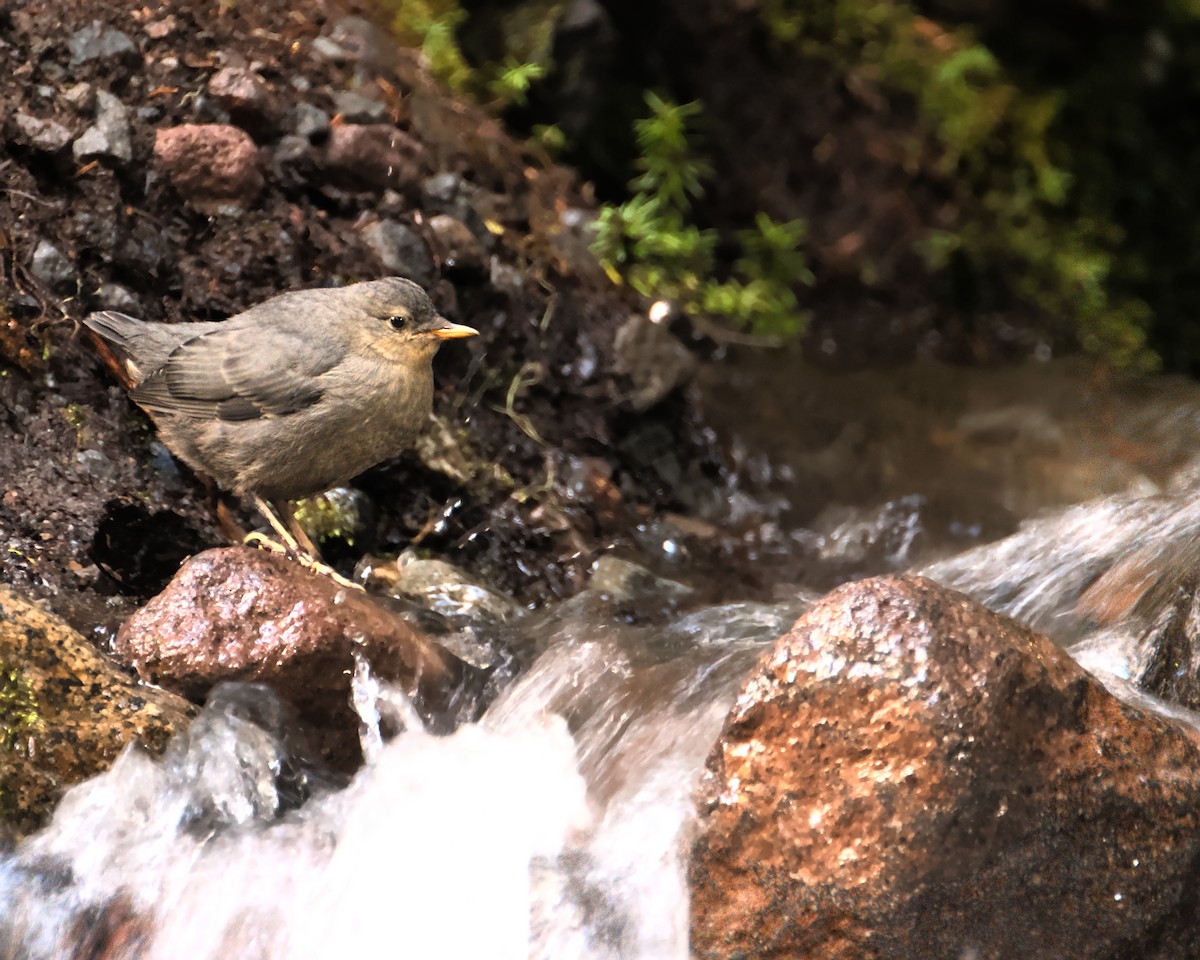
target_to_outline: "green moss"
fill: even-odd
[[[28,736],[40,729],[42,723],[36,695],[31,686],[16,668],[11,668],[0,662],[0,750],[9,751],[17,750]]]
[[[932,270],[954,269],[966,296],[959,306],[978,312],[1011,309],[1019,304],[1035,308],[1054,324],[1072,331],[1082,345],[1118,365],[1149,368],[1158,362],[1146,343],[1153,312],[1143,299],[1113,280],[1123,233],[1105,210],[1081,216],[1079,177],[1073,166],[1074,152],[1062,136],[1062,116],[1068,93],[1061,88],[1022,88],[970,28],[945,29],[918,14],[910,3],[875,0],[839,0],[826,4],[803,0],[765,0],[759,7],[775,42],[783,48],[828,61],[845,74],[870,81],[913,104],[918,125],[909,162],[911,169],[927,171],[945,182],[959,215],[953,226],[929,234],[920,248]]]
[[[800,310],[793,287],[814,282],[802,246],[807,236],[807,225],[801,220],[780,224],[760,212],[753,226],[730,237],[741,252],[722,277],[716,249],[720,238],[715,230],[701,228],[691,221],[692,204],[703,196],[712,169],[696,150],[695,124],[701,112],[699,103],[676,104],[647,92],[646,101],[651,113],[634,126],[641,155],[636,162],[641,173],[628,184],[633,195],[623,204],[602,206],[596,222],[593,250],[610,276],[623,280],[644,296],[674,300],[687,312],[723,317],[758,334],[793,336],[803,330],[808,316]]]

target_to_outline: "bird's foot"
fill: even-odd
[[[265,501],[255,496],[256,505],[279,537],[278,541],[264,534],[255,532],[247,535],[243,542],[261,547],[276,553],[284,554],[308,570],[330,578],[340,586],[361,590],[366,590],[361,584],[344,577],[320,559],[311,540],[301,532],[304,543],[300,542],[299,537],[293,535]]]
[[[361,591],[365,589],[361,584],[343,576],[332,567],[293,544],[282,543],[262,533],[253,532],[244,537],[243,544],[252,545],[287,557],[308,570],[331,579],[340,586]]]

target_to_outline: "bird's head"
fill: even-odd
[[[354,297],[355,306],[366,315],[363,333],[375,351],[390,359],[397,361],[414,358],[432,358],[444,340],[475,336],[479,332],[470,326],[454,323],[439,315],[432,301],[421,286],[405,278],[393,277],[358,284],[345,288],[345,292]]]

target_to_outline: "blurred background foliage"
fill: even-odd
[[[826,316],[825,336],[853,329],[848,317],[874,316],[846,335],[868,341],[883,317],[897,344],[940,343],[950,358],[981,358],[1080,347],[1117,366],[1200,371],[1200,199],[1194,179],[1200,157],[1200,3],[1181,0],[1134,5],[1105,1],[862,0],[532,0],[510,3],[460,0],[379,0],[400,38],[420,46],[445,82],[488,104],[594,181],[604,205],[597,221],[596,254],[615,280],[756,332],[792,336]]]

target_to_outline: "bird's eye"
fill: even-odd
[[[409,322],[409,318],[405,316],[395,315],[388,317],[387,319],[392,328],[398,331],[406,328]]]

